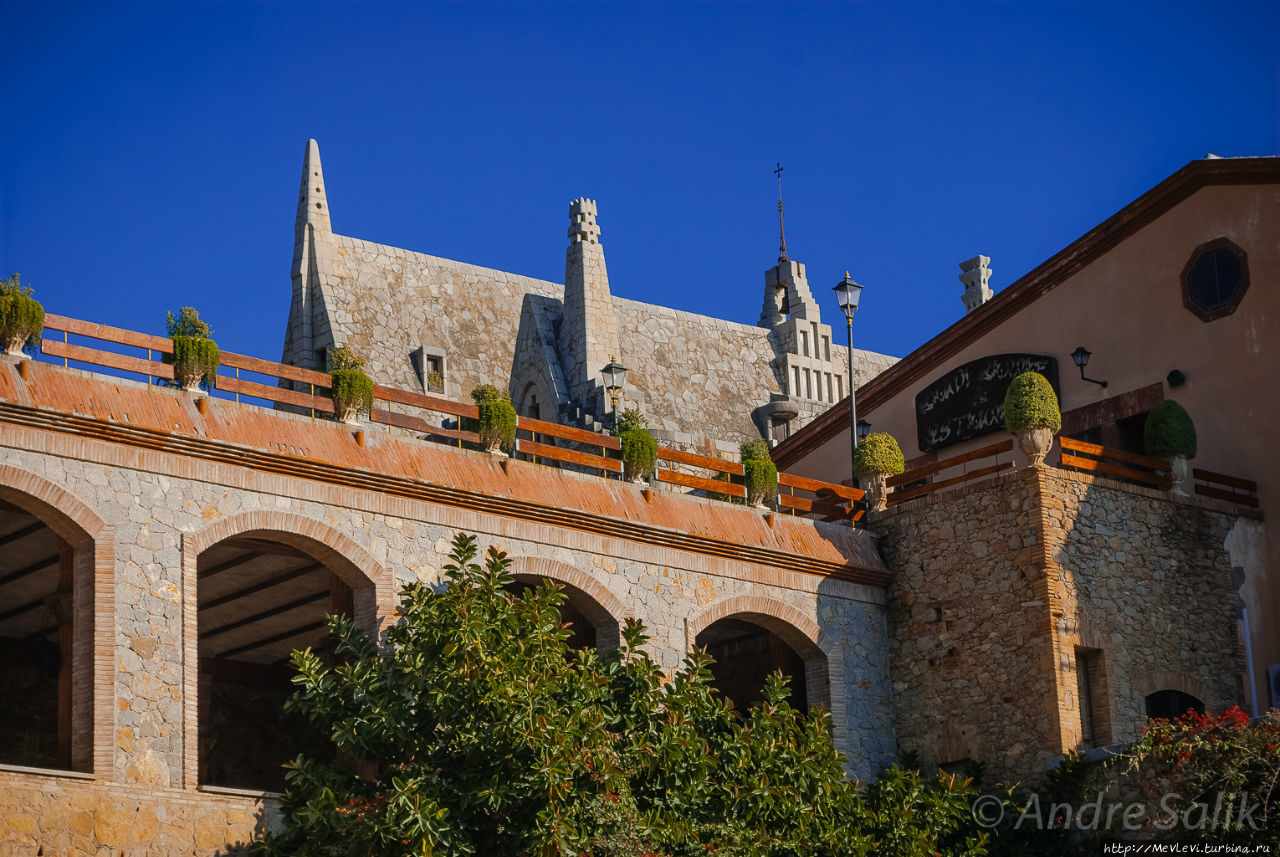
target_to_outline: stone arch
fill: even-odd
[[[563,586],[573,605],[593,627],[596,632],[597,648],[606,651],[617,647],[620,641],[619,632],[621,620],[631,614],[620,601],[598,581],[587,573],[560,561],[541,557],[513,557],[511,573],[517,580],[529,582],[545,579],[550,579]]]
[[[1145,701],[1147,697],[1161,691],[1177,691],[1196,698],[1209,710],[1220,710],[1229,704],[1231,700],[1226,700],[1207,683],[1191,675],[1187,675],[1177,670],[1165,670],[1161,671],[1144,671],[1134,683],[1135,697],[1140,714],[1145,714]]]
[[[10,465],[0,465],[0,498],[30,514],[54,531],[72,550],[73,606],[71,701],[71,763],[74,768],[92,772],[98,778],[111,775],[113,757],[115,634],[114,586],[115,578],[115,530],[91,507],[59,485],[35,473]],[[102,681],[95,681],[95,674],[107,677]]]
[[[356,623],[373,635],[394,617],[395,585],[392,572],[352,539],[324,522],[301,514],[276,510],[252,510],[217,519],[198,531],[182,534],[184,641],[183,674],[184,690],[183,783],[193,788],[199,785],[199,690],[201,678],[199,620],[199,556],[209,549],[232,538],[255,538],[281,543],[313,559],[338,577],[351,590],[351,610]]]
[[[699,635],[721,619],[739,619],[756,625],[774,634],[794,650],[804,662],[806,698],[811,705],[821,705],[830,711],[833,721],[833,738],[838,749],[846,751],[846,714],[842,660],[839,647],[823,633],[815,619],[793,606],[775,598],[761,595],[740,595],[712,603],[686,620],[686,649],[692,651]]]

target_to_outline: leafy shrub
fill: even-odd
[[[362,370],[365,363],[364,358],[360,357],[346,344],[330,349],[329,353],[330,371],[357,371]]]
[[[185,337],[209,339],[213,332],[209,324],[200,319],[197,309],[190,307],[182,307],[176,317],[171,311],[167,313],[166,324],[167,334],[170,338]]]
[[[443,391],[444,387],[444,376],[438,369],[427,373],[426,379],[426,383],[428,390],[435,391]]]
[[[873,473],[883,473],[893,475],[901,474],[905,467],[905,458],[896,439],[891,434],[884,432],[873,432],[860,442],[853,454],[853,475],[859,477]]]
[[[770,448],[767,441],[763,439],[757,438],[742,443],[740,446],[740,461],[744,463],[748,461],[772,461]]]
[[[595,857],[689,857],[711,853],[741,857],[983,855],[981,847],[960,847],[959,812],[970,794],[965,783],[933,784],[930,778],[891,774],[882,787],[865,792],[846,776],[831,739],[831,716],[819,707],[807,714],[789,706],[786,680],[777,673],[766,681],[763,701],[738,713],[711,687],[710,656],[696,651],[670,676],[647,654],[644,628],[629,618],[621,630],[621,645],[612,651],[570,650],[560,612],[566,595],[551,582],[513,596],[507,555],[491,547],[481,566],[474,537],[458,535],[439,592],[417,583],[403,589],[399,618],[378,643],[343,615],[329,620],[338,666],[309,650],[293,654],[297,691],[288,704],[334,745],[336,754],[322,758],[299,757],[288,766],[282,831],[255,847],[270,856],[435,854],[439,857],[591,854]]]
[[[771,460],[747,459],[742,462],[744,470],[744,480],[749,500],[758,496],[765,503],[771,502],[776,498],[778,491],[777,479],[778,473],[776,466]]]
[[[610,433],[616,437],[620,437],[626,432],[636,430],[648,431],[649,427],[647,420],[638,408],[628,408],[618,413]]]
[[[621,433],[619,437],[621,445],[621,455],[624,466],[624,475],[630,479],[638,475],[646,476],[652,472],[657,459],[657,443],[652,434],[641,428],[631,428]]]
[[[517,415],[510,401],[510,393],[488,384],[478,386],[472,390],[471,396],[478,408],[478,417],[476,421],[476,430],[480,436],[482,445],[487,449],[498,447],[509,450],[514,447],[517,430]]]
[[[25,343],[37,337],[42,330],[45,313],[42,306],[31,297],[32,289],[28,286],[23,286],[20,281],[20,274],[16,273],[0,280],[0,348],[9,340],[20,336]]]
[[[1147,455],[1159,458],[1171,458],[1180,456],[1190,459],[1197,455],[1197,437],[1193,422],[1187,411],[1174,400],[1164,400],[1156,405],[1149,413],[1144,425],[1144,443]]]
[[[1014,378],[1007,390],[1004,402],[1005,425],[1009,432],[1016,435],[1028,428],[1047,428],[1056,434],[1061,428],[1061,417],[1057,396],[1047,378],[1036,372],[1025,372]]]
[[[352,403],[357,406],[357,412],[371,413],[373,402],[373,384],[370,377],[358,369],[335,369],[330,373],[331,397],[335,406],[335,411],[340,417]]]

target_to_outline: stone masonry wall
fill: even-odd
[[[134,810],[130,789],[143,789],[159,823],[198,830],[207,799],[194,782],[194,571],[183,545],[201,543],[202,532],[268,529],[326,539],[371,578],[389,567],[397,583],[439,580],[452,536],[460,530],[479,533],[482,545],[499,544],[515,558],[515,570],[572,581],[618,618],[631,614],[643,620],[654,636],[650,648],[666,669],[677,668],[696,633],[719,616],[750,612],[785,626],[799,642],[824,652],[838,740],[848,754],[853,775],[869,777],[892,757],[893,743],[888,700],[888,649],[882,590],[847,582],[749,566],[738,572],[721,560],[484,514],[360,492],[223,465],[197,465],[169,455],[96,442],[51,439],[41,452],[12,446],[13,429],[0,436],[0,465],[56,485],[92,510],[114,531],[114,654],[94,677],[111,698],[110,767],[95,771],[96,780],[58,779],[58,789],[0,787],[0,818],[44,818],[89,813],[72,833],[121,850],[101,853],[213,853],[208,843],[137,834],[128,850],[98,829],[97,813],[104,799]],[[45,853],[94,853],[62,849],[69,833],[23,822],[0,826],[0,851],[45,846]],[[238,820],[225,826],[228,843],[250,830]],[[151,816],[137,809],[134,823],[152,832]],[[251,800],[242,800],[228,813],[252,812]]]
[[[980,759],[993,779],[1035,777],[1060,753],[1083,746],[1077,646],[1100,653],[1094,664],[1094,744],[1134,740],[1145,718],[1144,696],[1159,689],[1188,691],[1216,710],[1237,702],[1240,664],[1230,557],[1224,545],[1237,517],[1215,504],[1049,468],[1018,470],[976,485],[904,503],[876,517],[872,524],[884,533],[880,546],[894,577],[888,592],[895,723],[902,748],[919,751],[927,764]]]

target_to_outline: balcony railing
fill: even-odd
[[[39,359],[84,369],[143,377],[148,384],[173,382],[173,368],[162,360],[173,349],[170,339],[47,313]],[[335,408],[327,394],[330,378],[327,374],[222,350],[218,377],[209,395],[250,405],[283,409],[320,419],[331,418]],[[375,384],[370,422],[411,432],[421,440],[466,448],[479,448],[479,436],[464,426],[479,415],[475,405],[419,392],[402,390]],[[515,457],[535,463],[595,472],[606,478],[621,478],[620,440],[609,435],[522,416],[518,417]],[[742,464],[659,446],[658,463],[650,483],[664,483],[678,490],[696,490],[711,498],[745,502]],[[778,512],[826,521],[859,521],[864,515],[863,490],[788,474],[779,474]]]

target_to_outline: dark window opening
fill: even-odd
[[[291,652],[309,647],[329,661],[331,646],[327,632],[327,616],[336,613],[353,614],[353,591],[325,566],[305,553],[285,544],[258,538],[232,538],[210,547],[198,558],[199,712],[199,781],[202,785],[282,791],[285,786],[283,764],[301,754],[332,759],[332,748],[326,737],[317,733],[302,715],[284,712],[284,702],[293,694]]]
[[[0,501],[0,730],[0,762],[31,767],[72,770],[72,664],[74,625],[73,606],[73,553],[69,546],[37,517],[16,506]]]
[[[771,436],[774,441],[779,442],[786,440],[790,433],[790,420],[781,418],[773,418],[771,421]]]
[[[1108,746],[1112,742],[1110,721],[1109,696],[1103,654],[1101,649],[1076,648],[1077,683],[1078,699],[1082,731],[1081,745],[1085,748]]]
[[[807,710],[809,704],[805,662],[801,656],[777,635],[754,623],[732,618],[716,621],[697,636],[696,645],[707,650],[716,661],[711,667],[713,687],[731,700],[737,710],[744,712],[753,704],[763,699],[763,691],[766,677],[779,669],[789,680],[789,702],[796,710]]]
[[[1197,247],[1182,272],[1181,282],[1184,305],[1206,322],[1234,313],[1249,286],[1249,275],[1246,253],[1227,238],[1220,238]]]
[[[1157,718],[1174,719],[1185,715],[1190,709],[1202,715],[1205,713],[1205,706],[1202,701],[1191,695],[1181,691],[1168,689],[1154,692],[1145,698],[1146,712],[1148,718]]]

